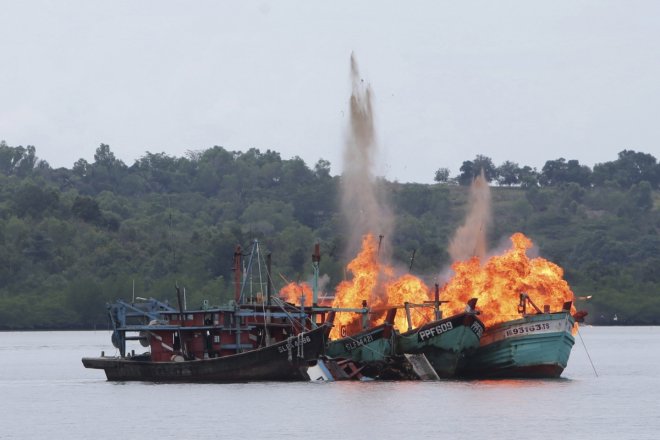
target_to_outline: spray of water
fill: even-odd
[[[449,249],[449,253],[453,261],[463,261],[475,256],[479,257],[482,262],[487,252],[487,232],[492,220],[491,199],[490,189],[484,176],[483,169],[481,174],[474,180],[470,188],[469,205],[469,211],[464,224],[457,230],[450,243]]]
[[[350,102],[350,118],[348,130],[345,139],[343,172],[341,182],[341,207],[347,230],[347,256],[354,256],[360,248],[362,236],[368,233],[384,236],[381,244],[380,261],[388,261],[391,250],[389,239],[393,228],[393,215],[384,202],[383,195],[374,174],[375,163],[378,153],[378,146],[375,133],[373,108],[372,104],[373,94],[371,87],[360,78],[358,66],[353,53],[350,60],[352,91]]]

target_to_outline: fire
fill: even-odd
[[[532,247],[532,241],[520,232],[511,237],[512,247],[501,255],[491,257],[482,265],[478,257],[454,263],[452,267],[455,273],[442,289],[441,296],[445,302],[441,307],[445,317],[463,312],[468,299],[476,297],[481,319],[487,327],[521,317],[519,310],[520,294],[525,293],[541,310],[547,305],[551,312],[561,310],[565,302],[574,300],[574,295],[568,284],[563,278],[563,270],[557,265],[542,258],[529,258],[526,251]],[[360,253],[346,266],[351,278],[342,282],[337,286],[332,308],[363,309],[363,300],[371,311],[367,316],[367,326],[382,325],[388,308],[402,306],[407,302],[411,304],[421,304],[432,298],[431,291],[421,279],[407,273],[397,277],[393,268],[379,261],[377,240],[373,234],[368,234],[363,237]],[[340,338],[342,334],[349,335],[359,332],[362,328],[362,314],[351,312],[340,312],[336,315],[331,338]],[[280,290],[280,296],[290,303],[300,304],[301,294],[305,295],[305,306],[311,305],[313,288],[307,283],[290,283]],[[412,327],[417,327],[433,320],[433,309],[429,307],[412,307],[411,312]],[[394,324],[401,332],[409,328],[405,310],[398,310]],[[576,312],[573,306],[571,313]]]
[[[351,273],[352,278],[341,282],[336,289],[335,298],[332,306],[336,308],[362,308],[364,300],[373,312],[368,315],[368,325],[379,325],[384,321],[387,308],[401,305],[405,302],[420,303],[429,299],[429,289],[420,279],[408,274],[399,277],[395,277],[393,268],[379,261],[377,240],[373,234],[368,234],[363,237],[361,250],[358,254],[347,266],[347,271]],[[337,314],[331,335],[334,339],[341,337],[343,327],[349,335],[362,329],[361,314],[345,312]],[[395,326],[401,329],[408,329],[405,313],[399,312],[395,320]],[[421,313],[417,309],[412,312],[413,325],[417,326],[427,318],[427,314]]]
[[[301,296],[304,294],[305,306],[312,306],[313,292],[312,288],[307,282],[298,283],[294,282],[290,282],[280,290],[279,295],[281,298],[288,302],[299,305],[301,302]]]
[[[480,318],[487,327],[498,323],[519,318],[518,304],[522,293],[526,293],[533,302],[539,307],[549,306],[551,312],[561,310],[565,301],[574,301],[574,295],[568,284],[563,278],[563,270],[555,264],[539,257],[530,259],[525,252],[533,246],[531,240],[521,233],[516,233],[511,237],[512,247],[503,254],[491,257],[483,266],[477,256],[468,260],[456,262],[452,266],[455,274],[442,289],[441,295],[443,300],[450,301],[442,305],[443,315],[448,316],[461,312],[470,298],[478,298],[477,306],[481,311]]]
[[[389,304],[394,305],[403,304],[407,302],[419,305],[430,298],[430,290],[422,280],[410,274],[406,274],[386,285],[387,299]],[[422,308],[411,308],[411,323],[413,327],[417,327],[425,323],[433,320],[433,310],[429,307]],[[399,310],[395,318],[394,323],[395,327],[402,331],[409,329],[405,310]],[[381,318],[377,323],[380,324],[385,318]]]
[[[380,267],[378,260],[378,250],[375,235],[369,234],[363,237],[361,250],[358,254],[347,266],[347,271],[353,275],[352,280],[344,280],[337,286],[334,300],[332,306],[336,308],[363,308],[363,301],[367,301],[368,304],[379,303],[379,297],[375,295],[379,277]],[[347,333],[354,333],[360,329],[360,317],[353,313],[338,313],[334,322],[334,327],[331,333],[332,339],[341,337],[343,327],[348,328]]]

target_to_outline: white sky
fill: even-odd
[[[147,151],[175,155],[219,145],[231,150],[275,149],[286,159],[298,154],[312,167],[320,157],[331,161],[333,174],[340,173],[350,87],[349,56],[355,50],[363,77],[374,89],[377,130],[382,153],[378,174],[401,181],[431,182],[436,168],[447,167],[456,175],[462,162],[484,153],[498,165],[506,159],[541,169],[546,160],[564,157],[589,165],[615,159],[624,148],[660,155],[660,1],[395,1],[172,1],[24,1],[0,0],[0,137],[10,145],[36,145],[37,155],[55,167],[71,167],[79,157],[93,162],[94,151],[102,141],[129,166]]]

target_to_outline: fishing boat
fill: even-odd
[[[402,305],[390,307],[386,310],[369,310],[364,302],[365,310],[331,309],[337,312],[350,311],[363,313],[363,330],[350,335],[343,334],[340,339],[330,341],[326,350],[329,378],[336,380],[359,378],[365,375],[375,379],[400,380],[434,380],[453,377],[468,353],[478,348],[480,338],[484,330],[484,324],[477,318],[476,299],[468,301],[465,312],[443,319],[440,308],[439,287],[436,283],[435,299],[416,304],[407,302]],[[433,321],[414,328],[410,310],[433,307]],[[408,330],[402,333],[394,327],[394,319],[398,309],[404,309]],[[366,327],[368,313],[381,314],[385,312],[386,316],[383,324],[370,328]],[[344,368],[336,368],[338,362]]]
[[[387,311],[383,324],[365,329],[352,335],[347,335],[329,342],[326,348],[324,362],[334,380],[368,379],[378,379],[397,380],[416,378],[412,370],[405,365],[395,352],[397,336],[397,332],[394,328],[394,319],[398,308],[392,308]],[[365,308],[365,317],[369,310]]]
[[[560,376],[567,365],[571,350],[575,341],[572,332],[575,320],[571,314],[572,301],[564,303],[561,311],[552,313],[547,310],[541,310],[533,304],[526,294],[522,294],[519,308],[523,316],[519,319],[504,322],[488,327],[484,333],[479,347],[468,359],[460,373],[461,376],[471,378],[556,378]],[[526,306],[529,302],[534,308],[535,313],[526,314]]]
[[[326,355],[330,357],[337,357],[350,358],[357,362],[380,362],[385,360],[389,356],[394,355],[393,344],[395,333],[393,329],[393,320],[397,310],[394,308],[388,312],[384,323],[380,325],[366,329],[353,335],[330,341],[326,350]]]
[[[86,357],[82,359],[84,367],[104,370],[108,380],[128,381],[181,382],[225,382],[310,380],[307,370],[323,354],[335,314],[311,316],[304,308],[296,308],[271,295],[270,281],[267,288],[268,294],[264,299],[259,291],[256,295],[248,292],[247,284],[241,274],[241,252],[238,248],[234,261],[237,284],[236,297],[228,305],[211,307],[205,302],[200,310],[188,310],[182,305],[181,292],[177,287],[178,309],[153,299],[141,304],[119,301],[107,307],[113,327],[112,342],[119,351],[119,356]],[[138,341],[144,346],[150,348],[149,352],[135,355],[134,349],[127,353],[126,341]],[[259,258],[258,244],[255,240],[247,270]]]
[[[484,332],[485,326],[477,317],[478,313],[475,308],[477,299],[471,299],[468,303],[464,312],[442,319],[438,319],[398,335],[396,350],[398,354],[406,356],[416,367],[420,368],[417,364],[427,361],[435,372],[438,378],[453,378],[462,367],[467,356],[479,347],[480,340]],[[406,303],[406,312],[409,317],[411,305]]]

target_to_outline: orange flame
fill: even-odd
[[[347,266],[347,271],[353,275],[352,279],[343,281],[337,286],[333,303],[334,308],[362,308],[364,300],[368,304],[379,303],[379,297],[375,295],[380,271],[378,256],[377,242],[374,235],[370,234],[363,237],[361,250],[358,254]],[[360,329],[360,317],[354,313],[338,313],[335,318],[334,327],[331,333],[331,338],[340,338],[341,334],[354,333]]]
[[[352,279],[343,281],[337,286],[334,300],[332,306],[336,308],[362,308],[364,300],[373,311],[368,317],[368,325],[378,325],[384,322],[386,309],[408,302],[413,303],[422,303],[429,298],[429,289],[420,279],[408,274],[396,278],[392,267],[380,262],[378,258],[378,247],[376,237],[372,234],[368,234],[363,237],[361,250],[355,258],[347,265],[347,269],[352,275]],[[347,334],[356,333],[362,329],[361,314],[347,312],[337,314],[331,334],[332,339],[341,337],[343,327]],[[416,309],[411,315],[413,326],[418,326],[433,314],[419,313]],[[405,313],[398,313],[394,325],[401,329],[407,329],[407,325]]]
[[[312,306],[313,292],[312,288],[307,282],[298,283],[294,282],[290,282],[279,291],[279,296],[287,302],[300,305],[301,301],[301,296],[304,295],[305,301],[305,306]]]
[[[548,305],[551,312],[560,311],[565,301],[574,301],[574,295],[568,284],[563,278],[563,270],[555,264],[539,257],[530,259],[525,252],[533,246],[531,240],[521,233],[516,233],[511,237],[512,247],[502,255],[490,257],[482,267],[477,256],[468,260],[456,262],[452,266],[455,274],[443,288],[441,293],[442,299],[449,302],[442,305],[443,315],[448,316],[461,312],[470,298],[478,298],[477,306],[481,311],[480,318],[487,327],[521,317],[518,308],[521,293],[525,293],[541,309]],[[571,313],[575,311],[573,306]]]
[[[410,274],[406,274],[386,285],[387,298],[388,304],[395,305],[403,304],[407,302],[415,304],[421,304],[430,298],[430,290],[422,280]],[[433,310],[429,307],[416,307],[411,309],[411,323],[412,327],[417,327],[425,323],[433,320]],[[394,325],[400,330],[405,332],[408,328],[408,324],[405,310],[399,310],[394,321]],[[377,321],[377,325],[384,321],[384,317]]]

